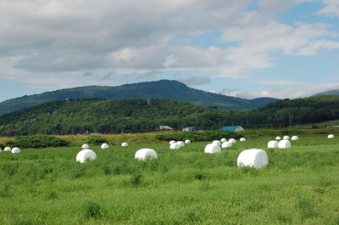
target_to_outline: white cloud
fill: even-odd
[[[325,7],[318,11],[318,15],[331,16],[339,17],[339,4],[338,0],[322,0],[325,5]]]

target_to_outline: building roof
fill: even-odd
[[[240,131],[245,130],[240,126],[225,126],[220,130],[227,131],[231,131],[235,132],[236,131]]]

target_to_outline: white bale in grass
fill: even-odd
[[[290,138],[290,137],[286,135],[286,136],[283,137],[283,140],[289,140]]]
[[[186,141],[185,139],[185,144],[190,144],[191,142],[191,141],[187,139]]]
[[[170,142],[169,140],[169,144],[175,143],[176,141],[175,140],[171,140]]]
[[[186,144],[182,141],[178,141],[177,143],[178,143],[180,147],[184,147],[185,145]]]
[[[227,141],[225,142],[223,142],[221,147],[224,148],[228,148],[232,147],[232,143]]]
[[[8,146],[4,148],[4,151],[11,151],[11,147]]]
[[[126,142],[122,142],[121,147],[128,147],[128,143]]]
[[[82,147],[82,149],[89,149],[89,145],[87,144],[83,144]]]
[[[16,154],[21,152],[20,148],[16,147],[14,147],[13,149],[12,147],[11,153]]]
[[[92,161],[96,159],[97,158],[96,153],[92,150],[88,149],[84,149],[79,152],[78,153],[76,156],[76,161],[82,163],[84,163],[88,161]]]
[[[238,167],[250,167],[259,169],[265,166],[269,163],[268,155],[267,154],[264,150],[260,149],[248,149],[243,151],[238,155],[237,162]]]
[[[328,139],[333,139],[335,136],[333,134],[329,134],[328,137]]]
[[[221,141],[223,143],[227,141],[227,139],[225,138],[221,138],[220,142]]]
[[[144,161],[150,159],[157,159],[158,157],[158,156],[155,150],[148,148],[141,148],[143,149],[139,149],[135,154],[135,159],[140,161]]]
[[[177,142],[170,144],[170,147],[168,147],[172,150],[176,150],[180,149],[181,146],[180,145],[178,142]]]
[[[274,139],[278,141],[282,139],[280,138],[282,137],[278,136]]]
[[[291,142],[288,140],[280,140],[278,144],[278,148],[281,149],[291,148]]]
[[[101,149],[108,149],[109,147],[110,146],[106,143],[104,143],[101,145]]]
[[[212,144],[216,144],[220,146],[221,146],[221,141],[217,140],[212,141]]]
[[[240,142],[245,142],[246,140],[246,138],[245,137],[241,137],[240,140]]]
[[[231,138],[227,141],[230,142],[233,144],[237,143],[236,142],[236,140],[237,139]]]
[[[297,136],[292,136],[291,139],[293,141],[295,141],[299,140],[299,137]]]
[[[278,148],[278,141],[274,140],[272,140],[267,143],[267,148],[271,148],[270,149],[274,148]]]
[[[207,153],[211,154],[221,152],[221,149],[219,145],[215,143],[209,143],[211,144],[207,144],[205,147],[204,152]]]

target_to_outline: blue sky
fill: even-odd
[[[222,94],[248,98],[268,96],[282,98],[292,98],[308,96],[318,92],[339,88],[339,0],[241,0],[237,1],[225,0],[183,0],[163,1],[141,0],[137,2],[130,0],[85,0],[79,1],[57,0],[40,1],[30,0],[22,1],[2,0],[0,4],[0,101],[16,97],[64,88],[92,85],[115,85],[163,79],[179,80],[191,87]]]

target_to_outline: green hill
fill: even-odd
[[[282,100],[254,110],[225,110],[210,108],[206,108],[188,103],[178,101],[159,99],[146,100],[142,99],[116,100],[89,99],[85,100],[61,101],[47,103],[18,112],[11,113],[6,115],[0,116],[0,135],[16,136],[20,135],[43,134],[63,134],[96,133],[140,132],[158,130],[160,125],[167,125],[179,130],[187,126],[194,126],[198,129],[208,130],[215,129],[219,129],[225,125],[240,125],[246,128],[261,128],[265,127],[269,128],[273,127],[280,128],[302,124],[308,124],[339,119],[339,96],[319,96],[315,97],[292,100]]]
[[[161,80],[160,81],[146,82],[122,85],[114,87],[102,86],[93,86],[65,89],[54,91],[12,99],[0,103],[0,115],[2,115],[45,103],[55,101],[62,101],[66,99],[86,99],[91,98],[114,99],[133,99],[137,98],[142,99],[155,98],[175,100],[183,101],[206,107],[214,107],[226,109],[254,109],[278,100],[273,98],[261,98],[250,100],[233,97],[203,91],[188,87],[184,84],[177,81]]]

